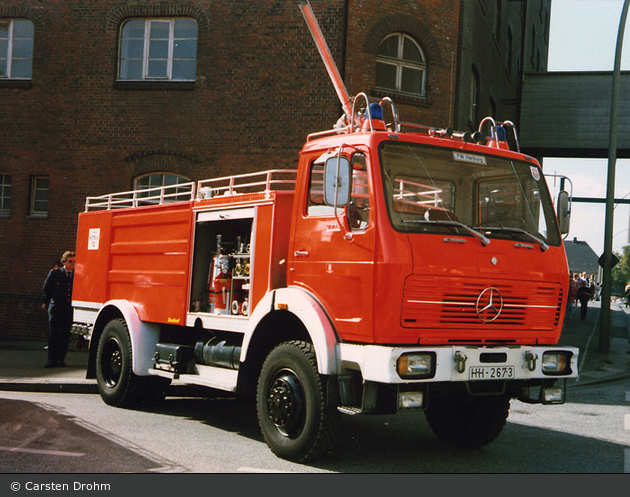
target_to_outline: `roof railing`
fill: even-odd
[[[120,208],[132,208],[149,205],[160,205],[166,203],[185,201],[189,201],[195,198],[195,192],[196,182],[185,183],[133,190],[131,191],[119,192],[93,197],[86,197],[85,211],[106,210],[110,210]]]
[[[201,199],[242,194],[261,193],[265,193],[268,198],[271,191],[286,190],[294,191],[295,187],[297,170],[293,169],[275,169],[265,171],[235,175],[203,180],[199,181],[197,185],[197,198]]]
[[[193,182],[113,193],[100,196],[86,198],[85,211],[109,210],[124,208],[133,208],[152,205],[160,205],[168,203],[235,195],[257,193],[265,193],[266,198],[270,197],[270,192],[277,190],[288,190],[293,191],[295,187],[297,170],[293,169],[276,169],[266,171],[221,177]]]

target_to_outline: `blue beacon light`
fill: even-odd
[[[383,118],[383,112],[382,108],[379,103],[373,103],[371,104],[370,105],[370,114],[372,119],[382,120]]]

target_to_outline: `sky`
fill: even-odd
[[[550,42],[548,71],[613,71],[616,45],[623,0],[551,0]],[[543,169],[546,174],[561,174],[570,178],[573,188],[573,195],[577,197],[606,197],[608,162],[607,158],[597,159],[583,159],[543,158]],[[604,246],[605,204],[575,202],[572,207],[571,226],[567,241],[574,238],[587,242],[597,255],[602,255]],[[619,204],[614,208],[613,237],[613,251],[621,252],[623,246],[630,244],[630,205]],[[616,163],[615,198],[630,198],[630,159],[618,159]],[[630,12],[627,21],[622,54],[621,70],[630,70]]]

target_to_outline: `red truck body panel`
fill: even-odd
[[[80,213],[79,218],[76,277],[73,293],[73,301],[103,304],[109,300],[123,299],[132,303],[142,321],[184,325],[190,305],[190,292],[196,218],[199,213],[220,210],[232,211],[244,206],[255,207],[254,247],[253,262],[250,296],[251,309],[271,289],[284,285],[286,275],[282,261],[286,258],[293,195],[288,192],[272,192],[267,196],[260,194],[238,199],[233,198],[207,199],[159,205]]]

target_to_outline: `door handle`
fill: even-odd
[[[302,250],[298,250],[294,252],[294,256],[297,257],[306,257],[310,254],[308,253],[310,252]]]

